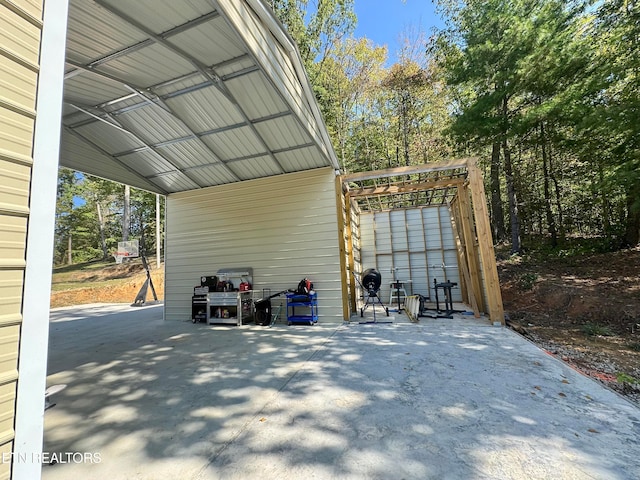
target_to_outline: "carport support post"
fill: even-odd
[[[14,448],[14,458],[30,459],[26,461],[14,461],[12,467],[12,480],[37,480],[41,478],[42,464],[33,457],[42,453],[49,324],[49,308],[55,220],[55,203],[58,171],[63,90],[68,0],[47,0],[44,4],[43,23],[37,96],[37,113],[35,121],[30,194],[30,209],[26,250],[21,331],[18,369],[19,373],[17,389]]]
[[[469,159],[467,166],[469,185],[471,191],[472,201],[479,247],[485,282],[485,286],[488,302],[488,307],[490,319],[494,322],[499,322],[502,326],[505,323],[503,306],[491,231],[489,224],[489,218],[482,175],[476,164],[475,159]]]

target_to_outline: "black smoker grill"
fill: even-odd
[[[366,295],[366,301],[360,311],[362,317],[364,316],[364,312],[369,305],[372,305],[374,317],[374,322],[376,322],[376,314],[375,305],[376,301],[384,308],[387,317],[389,316],[389,312],[388,308],[384,306],[378,294],[381,284],[382,279],[381,274],[376,270],[372,268],[366,270],[362,273],[360,285],[365,292],[363,296]]]

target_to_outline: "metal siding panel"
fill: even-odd
[[[40,33],[40,29],[31,23],[10,11],[5,6],[0,6],[0,37],[0,45],[2,45],[4,50],[8,50],[13,54],[33,64],[38,64]]]
[[[407,220],[408,242],[408,249],[412,252],[423,252],[425,248],[424,232],[422,225],[421,209],[410,209],[406,211]]]
[[[16,386],[15,382],[5,383],[0,385],[0,438],[13,438],[14,418],[14,411],[16,396]]]
[[[391,254],[393,249],[391,238],[391,230],[389,212],[376,212],[374,215],[375,246],[377,254]]]
[[[254,288],[259,296],[262,288],[271,288],[273,292],[295,287],[300,279],[306,276],[313,281],[318,292],[321,321],[342,321],[341,283],[337,224],[335,216],[335,177],[333,171],[325,168],[312,171],[285,175],[170,195],[167,210],[166,309],[168,320],[184,320],[190,318],[190,304],[192,289],[202,274],[213,274],[220,268],[239,266],[251,266],[254,271]]]
[[[10,325],[8,326],[0,327],[0,375],[4,374],[7,372],[13,372],[17,371],[18,353],[20,330],[20,325]],[[0,430],[2,425],[2,420],[0,420]]]
[[[4,56],[0,55],[0,71],[4,73],[0,77],[0,101],[5,100],[24,109],[31,110],[35,110],[35,93],[37,86],[37,73],[32,70],[21,65]]]
[[[0,190],[0,208],[7,206],[11,208],[18,208],[19,210],[28,211],[29,203],[30,167],[24,165],[6,162],[0,163],[0,184],[2,187]]]
[[[29,22],[16,13],[0,5],[0,50],[10,52],[15,59],[8,56],[0,56],[0,69],[3,73],[0,83],[0,104],[9,105],[11,109],[0,108],[0,217],[0,453],[4,456],[13,452],[14,427],[18,355],[22,311],[30,181],[31,175],[33,137],[39,63],[41,26],[36,25],[42,18],[42,1],[14,0],[13,7],[34,18],[36,22]],[[0,478],[11,478],[11,462],[1,462],[0,467]]]
[[[23,282],[24,256],[24,243],[21,250],[15,246],[17,248],[12,249],[13,257],[3,257],[0,261],[2,262],[0,272],[0,317],[21,315],[21,309]],[[0,376],[3,374],[0,369]]]
[[[14,154],[26,157],[31,157],[32,149],[32,139],[34,124],[33,118],[27,117],[8,109],[0,107],[0,151],[10,152]]]
[[[403,252],[408,250],[407,230],[406,223],[405,210],[396,210],[390,212],[390,224],[394,251],[402,250]]]
[[[390,296],[389,282],[393,280],[392,267],[397,268],[397,278],[401,280],[411,280],[411,292],[431,297],[433,278],[440,282],[447,279],[460,284],[455,243],[447,207],[421,207],[416,209],[396,210],[381,212],[361,213],[360,218],[360,230],[362,265],[363,269],[374,267],[378,269],[384,278],[379,296],[385,301]],[[455,288],[452,292],[454,301],[461,302],[461,291]]]
[[[26,239],[27,227],[27,218],[7,215],[0,215],[0,265],[6,265],[9,259],[15,260],[24,258],[24,248]]]

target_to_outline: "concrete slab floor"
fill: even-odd
[[[391,313],[392,324],[359,324],[357,316],[349,325],[320,323],[313,326],[214,326],[162,320],[162,306],[95,305],[52,310],[48,385],[63,383],[69,385],[52,400],[58,404],[45,412],[45,452],[62,460],[42,468],[43,479],[186,479],[190,480],[241,479],[640,479],[640,409],[549,355],[508,329],[490,325],[486,319],[457,316],[453,319],[426,319],[410,324],[402,314]]]

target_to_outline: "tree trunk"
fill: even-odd
[[[68,251],[67,249],[68,257],[68,265],[72,265],[73,264],[72,251],[72,235],[69,231],[68,240]]]
[[[552,210],[552,201],[550,191],[550,178],[546,143],[546,139],[544,127],[544,123],[540,123],[540,139],[542,152],[543,174],[544,202],[547,225],[551,239],[551,246],[555,249],[558,245],[557,230],[555,221]]]
[[[518,210],[516,194],[514,184],[512,164],[511,157],[511,153],[506,138],[502,142],[502,146],[504,157],[504,165],[509,206],[511,237],[511,253],[521,253],[520,226],[518,215]]]
[[[103,252],[103,259],[107,258],[108,254],[106,243],[105,232],[105,224],[100,203],[98,199],[96,199],[96,206],[99,226],[99,230],[101,243],[101,248]]]
[[[126,185],[125,184],[124,193],[123,221],[123,232],[122,236],[124,242],[129,240],[130,224],[130,186]]]
[[[636,179],[631,186],[627,193],[626,203],[627,207],[627,218],[625,236],[625,243],[632,248],[640,243],[640,179]]]
[[[494,142],[492,150],[490,176],[491,184],[491,210],[492,216],[491,221],[494,241],[497,242],[504,240],[506,231],[504,221],[504,214],[503,205],[501,197],[500,180],[500,145],[498,142]]]

